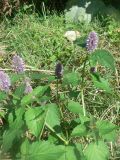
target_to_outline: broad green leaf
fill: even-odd
[[[11,121],[9,125],[9,129],[4,132],[3,137],[3,151],[5,152],[9,150],[16,140],[16,139],[20,139],[21,134],[22,132],[22,128],[24,123],[23,122],[22,117],[24,113],[24,108],[19,108],[21,109],[16,110],[15,115],[16,115],[16,119],[13,121]]]
[[[21,103],[22,106],[30,104],[32,102],[36,101],[36,98],[39,97],[43,96],[43,95],[46,91],[48,88],[48,86],[39,86],[37,87],[32,91],[33,92],[27,95],[22,98]]]
[[[100,120],[96,122],[96,126],[99,131],[99,135],[103,137],[104,139],[109,140],[109,139],[114,140],[116,138],[115,129],[119,128],[118,127],[112,123],[106,120]]]
[[[15,110],[15,114],[17,118],[18,119],[22,119],[23,117],[24,112],[25,114],[25,108],[24,107],[20,107],[22,108],[17,108],[19,109]]]
[[[13,126],[16,127],[15,129],[11,128],[13,129],[9,129],[9,130],[4,132],[3,137],[3,152],[7,152],[11,147],[16,139],[19,138],[20,139],[21,132],[22,122],[22,121],[16,124],[20,127],[18,127],[15,125]]]
[[[48,136],[48,139],[49,143],[56,144],[58,144],[60,142],[57,136],[53,134],[52,134]]]
[[[87,132],[86,129],[85,125],[81,124],[79,125],[73,129],[71,136],[85,136]]]
[[[46,111],[45,113],[41,108],[42,107],[38,107],[36,108],[30,108],[26,111],[25,116],[26,124],[28,127],[28,128],[32,134],[36,136],[36,137],[39,136],[40,136],[42,129],[43,129],[46,115]]]
[[[72,101],[69,101],[67,108],[70,112],[71,112],[75,113],[80,114],[78,113],[83,114],[83,110],[81,105],[77,102],[70,100]]]
[[[68,73],[64,75],[63,80],[63,84],[66,85],[70,85],[77,86],[79,83],[79,77],[77,73],[73,72],[72,73]]]
[[[108,93],[112,93],[112,90],[108,81],[109,80],[102,79],[104,78],[99,77],[99,81],[94,75],[92,75],[92,79],[94,84],[96,87],[105,91]]]
[[[59,126],[60,126],[60,112],[58,106],[56,104],[52,103],[53,104],[49,104],[46,106],[44,107],[47,107],[48,112],[47,110],[46,123],[49,124],[53,129],[56,125],[56,127]]]
[[[108,160],[109,155],[109,151],[107,146],[106,145],[103,141],[98,141],[98,143],[96,142],[93,143],[93,142],[88,145],[85,151],[85,155],[87,158],[87,160]]]
[[[77,144],[69,146],[64,146],[65,154],[64,152],[63,156],[58,159],[59,160],[85,160],[85,158],[83,154],[81,144]]]
[[[15,96],[19,97],[19,98],[23,96],[25,88],[25,85],[24,84],[20,84],[16,89],[14,93]]]
[[[7,94],[4,92],[0,91],[0,101],[1,101],[7,98]]]
[[[27,145],[27,146],[29,149],[28,154],[24,155],[25,152],[24,151],[20,154],[24,154],[20,156],[25,158],[22,160],[56,160],[60,158],[64,153],[65,152],[62,146],[57,145],[56,147],[55,145],[48,143],[50,142],[44,142],[38,141],[40,142],[34,142],[30,145],[28,146],[28,144],[25,144],[21,147],[26,147],[26,145]]]
[[[34,108],[32,108],[28,109],[28,110],[25,115],[26,121],[26,125],[27,123],[28,128],[31,132],[33,134],[36,136],[39,136],[40,135],[43,128],[45,124],[57,132],[59,128],[59,132],[60,130],[60,117],[59,108],[54,104],[49,104],[45,106],[41,106],[44,107],[45,111],[40,107]]]
[[[72,90],[68,93],[69,95],[69,96],[71,99],[74,98],[76,99],[79,95],[80,93],[80,91]]]
[[[5,118],[6,112],[4,110],[0,110],[0,118],[3,117],[1,118]]]
[[[20,149],[21,157],[22,160],[26,160],[28,156],[29,152],[30,144],[27,138],[22,144]]]
[[[88,122],[90,121],[90,118],[86,116],[82,115],[84,114],[79,114],[79,116],[81,124],[85,124],[83,123]]]
[[[110,141],[115,142],[117,138],[117,134],[116,130],[114,130],[112,131],[107,134],[102,135],[102,137],[103,139],[109,141],[110,142],[112,142]]]
[[[101,50],[97,50],[93,53],[91,54],[90,59],[92,61],[93,65],[96,65],[97,62],[102,65],[109,68],[114,71],[115,71],[115,61],[113,57],[109,51],[102,49]]]

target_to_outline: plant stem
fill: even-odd
[[[54,71],[47,70],[43,70],[30,68],[29,69],[25,69],[25,71],[38,72],[40,72],[48,74],[52,74],[53,76],[54,72]],[[14,69],[7,69],[9,68],[1,69],[0,67],[0,71],[10,71],[14,72]]]
[[[55,133],[56,136],[66,144],[68,144],[68,141],[67,141],[62,137],[58,134],[57,135],[53,128],[50,128],[52,127],[48,125],[50,124],[45,123],[46,126],[54,133]]]
[[[86,116],[86,112],[84,99],[84,90],[82,88],[81,93],[81,97],[82,101],[83,111],[84,116]]]
[[[85,59],[84,63],[83,63],[82,76],[82,83],[81,96],[82,101],[83,111],[84,116],[86,116],[85,104],[84,99],[84,84],[85,70],[86,64],[88,57],[88,55]]]
[[[56,93],[57,91],[56,96],[57,100],[57,104],[59,107],[61,116],[63,119],[63,115],[62,110],[59,104],[59,85],[58,87],[59,81],[57,77],[57,84],[56,91],[57,89]]]
[[[56,86],[57,91],[56,95],[57,101],[57,103],[59,103],[59,99],[58,88],[58,77],[57,80],[57,88]]]
[[[83,64],[82,75],[82,88],[84,84],[85,71],[86,64],[88,57],[86,57]]]

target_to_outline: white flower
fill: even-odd
[[[76,31],[66,31],[66,33],[64,35],[65,39],[66,37],[68,41],[69,39],[70,42],[74,42],[79,36],[80,38],[80,32]]]

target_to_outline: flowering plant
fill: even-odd
[[[104,118],[104,114],[101,119],[99,119],[91,114],[87,107],[86,102],[85,95],[88,90],[86,78],[87,76],[91,79],[96,91],[108,95],[113,96],[114,92],[109,83],[106,79],[100,76],[98,64],[110,69],[114,72],[115,70],[115,64],[113,56],[106,50],[97,49],[98,43],[98,34],[91,31],[86,42],[86,57],[84,61],[80,72],[75,72],[63,73],[63,66],[61,62],[56,63],[55,71],[47,71],[36,69],[26,69],[25,63],[21,57],[17,55],[14,56],[12,62],[12,68],[10,71],[9,75],[1,69],[0,74],[0,113],[1,135],[2,142],[1,145],[1,155],[4,160],[6,153],[10,154],[10,158],[14,159],[39,160],[97,160],[95,159],[103,160],[107,160],[110,155],[108,147],[105,142],[114,142],[116,138],[118,126]],[[97,97],[94,94],[93,100]],[[81,97],[79,102],[77,97]],[[88,66],[89,70],[86,70]],[[72,115],[72,117],[68,116]]]

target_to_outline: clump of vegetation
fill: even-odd
[[[31,159],[36,160],[40,159],[45,160],[95,160],[120,159],[120,137],[119,133],[120,115],[120,93],[119,89],[120,81],[120,63],[119,59],[120,25],[116,20],[111,17],[102,17],[96,18],[89,23],[82,21],[69,22],[65,21],[65,15],[59,13],[59,16],[55,13],[50,14],[47,7],[48,1],[44,1],[41,6],[42,8],[41,15],[35,12],[35,5],[25,5],[17,10],[11,19],[7,17],[3,16],[0,27],[0,159]],[[14,6],[13,0],[8,2]],[[52,5],[56,6],[56,1]],[[13,13],[15,8],[13,7],[12,13]],[[37,5],[37,0],[35,1]]]
[[[12,58],[12,68],[1,69],[0,74],[0,96],[1,106],[0,111],[1,133],[1,144],[2,160],[6,157],[14,159],[32,159],[36,160],[40,159],[49,160],[80,160],[92,160],[96,159],[105,160],[113,156],[118,156],[113,154],[113,145],[118,136],[117,132],[119,129],[118,125],[119,121],[119,108],[117,103],[119,100],[119,95],[117,90],[112,83],[112,77],[116,75],[116,68],[115,61],[111,53],[107,50],[98,48],[99,39],[101,38],[97,32],[93,31],[86,35],[86,40],[82,38],[82,37],[71,44],[61,36],[59,40],[59,34],[63,35],[60,30],[64,29],[60,27],[58,33],[52,30],[53,24],[49,25],[49,36],[46,40],[46,46],[48,45],[57,48],[48,50],[44,45],[44,56],[47,57],[47,52],[51,56],[50,51],[55,51],[55,61],[62,57],[63,43],[69,43],[70,49],[76,52],[76,48],[83,52],[84,56],[80,66],[73,68],[74,65],[70,67],[64,65],[66,61],[61,58],[64,63],[58,62],[54,70],[53,71],[34,68],[25,64],[24,60],[20,56],[15,54]],[[17,25],[19,28],[19,34],[15,25],[12,29],[19,35],[15,38],[13,33],[8,33],[10,38],[9,42],[11,43],[14,39],[14,43],[10,45],[14,51],[17,47],[25,57],[30,57],[33,55],[24,52],[26,48],[45,44],[44,39],[46,35],[46,24],[48,27],[49,21],[45,21],[44,24],[43,32],[40,32],[42,39],[39,36],[39,31],[43,26],[38,23],[39,25],[34,26],[32,25],[28,27],[27,22],[26,26],[18,22]],[[32,35],[36,42],[32,40],[32,44],[27,44]],[[69,61],[73,63],[73,53],[69,57]],[[19,25],[24,26],[26,32],[22,33],[23,28],[19,27]],[[68,50],[67,46],[64,46],[66,55],[64,57],[67,55]],[[50,36],[54,32],[56,39]],[[116,115],[111,118],[110,113]],[[111,153],[108,151],[112,146]],[[53,39],[55,45],[51,44]],[[34,24],[32,18],[30,22]],[[37,46],[34,50],[40,48]],[[38,43],[40,38],[41,44]],[[25,35],[22,38],[21,34]],[[83,42],[78,44],[78,41]],[[105,103],[106,100],[110,100],[109,101]],[[56,25],[59,26],[60,22]],[[26,43],[27,45],[22,45]]]

